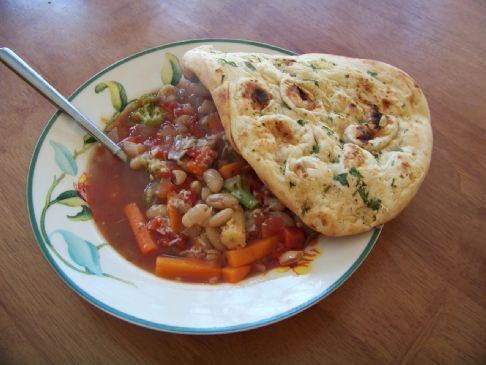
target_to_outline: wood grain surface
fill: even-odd
[[[421,84],[430,103],[434,132],[433,158],[429,175],[417,196],[403,214],[386,226],[374,250],[354,275],[332,295],[299,315],[267,327],[242,333],[211,336],[174,335],[137,327],[104,313],[77,296],[54,272],[42,255],[34,238],[27,216],[25,191],[28,168],[35,142],[55,108],[5,67],[0,64],[0,200],[0,232],[2,252],[0,256],[0,364],[349,364],[486,364],[486,2],[481,0],[343,1],[145,1],[122,0],[88,1],[77,0],[25,1],[1,0],[0,5],[0,45],[10,47],[24,57],[64,94],[69,94],[94,73],[121,58],[147,48],[177,40],[210,37],[235,37],[267,42],[299,52],[322,52],[382,60],[404,69]]]

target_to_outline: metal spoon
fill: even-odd
[[[93,123],[41,76],[33,69],[21,58],[10,49],[5,47],[0,49],[0,59],[29,83],[39,92],[58,107],[69,115],[101,143],[124,162],[127,162],[127,156],[123,150],[115,143],[101,130]]]

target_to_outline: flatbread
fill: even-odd
[[[416,193],[429,168],[432,148],[432,134],[429,109],[423,93],[415,81],[403,71],[382,62],[324,54],[308,54],[296,56],[249,53],[222,53],[209,46],[202,46],[189,51],[183,57],[183,73],[190,78],[198,78],[211,92],[224,126],[228,139],[272,192],[309,227],[326,235],[339,236],[360,233],[382,224],[395,217],[410,201]]]

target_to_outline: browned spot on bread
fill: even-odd
[[[414,106],[416,101],[415,98],[415,93],[412,92],[410,96],[407,99],[409,102],[412,108]]]
[[[267,91],[262,88],[258,86],[257,86],[252,93],[251,98],[253,102],[254,105],[258,105],[261,109],[265,108],[268,104],[272,97]]]
[[[355,128],[355,138],[365,143],[374,138],[374,136],[371,129],[370,129],[368,125],[360,125]]]
[[[284,81],[286,88],[286,94],[293,103],[298,107],[304,108],[308,110],[312,110],[316,108],[317,104],[316,104],[314,95],[310,91],[303,87],[298,85],[290,80]]]
[[[298,164],[293,165],[292,170],[300,177],[308,177],[308,174],[305,168],[301,163],[296,163]]]
[[[381,100],[381,102],[384,110],[388,109],[392,105],[391,101],[385,98]]]
[[[318,214],[318,218],[323,226],[327,225],[327,220],[328,218],[326,213],[320,212]]]
[[[277,119],[271,119],[264,122],[264,126],[278,139],[286,143],[293,144],[297,144],[298,140],[290,126],[285,122],[281,120]]]
[[[374,86],[367,78],[364,78],[360,76],[357,79],[357,87],[371,94],[373,92]]]
[[[358,147],[354,145],[350,145],[349,148],[344,157],[345,161],[350,161],[354,162],[357,167],[361,166],[364,162],[364,158],[362,153],[360,149]]]
[[[263,87],[255,80],[249,80],[244,82],[241,86],[242,90],[242,98],[245,99],[250,100],[252,108],[256,110],[260,110],[265,108],[273,97],[272,94]]]
[[[371,123],[370,124],[370,128],[375,131],[379,130],[381,128],[379,124],[382,116],[383,115],[379,110],[377,106],[378,105],[372,105],[369,118]]]

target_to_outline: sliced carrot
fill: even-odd
[[[240,249],[227,251],[225,253],[228,263],[232,267],[238,267],[250,264],[268,255],[274,248],[280,240],[280,235],[270,237],[256,240],[251,242],[245,247]]]
[[[170,203],[170,200],[167,206],[167,211],[169,220],[169,224],[172,230],[176,233],[177,233],[181,232],[183,228],[182,225],[182,217],[181,215],[174,205]]]
[[[221,276],[221,268],[211,263],[205,261],[193,259],[176,257],[158,256],[156,260],[155,272],[157,276],[159,276],[170,279],[179,279],[196,282],[207,282],[211,280],[218,280]]]
[[[244,160],[240,160],[238,161],[226,164],[220,167],[219,170],[220,173],[223,177],[225,179],[231,178],[239,173],[245,164]]]
[[[158,247],[151,236],[149,231],[146,227],[145,222],[146,224],[145,218],[142,212],[136,203],[129,203],[124,207],[124,211],[137,242],[140,250],[143,254],[147,254],[157,249]]]
[[[222,273],[224,281],[232,283],[236,283],[241,281],[242,280],[249,274],[251,268],[250,264],[245,266],[237,267],[236,268],[232,267],[226,267],[222,269]]]

